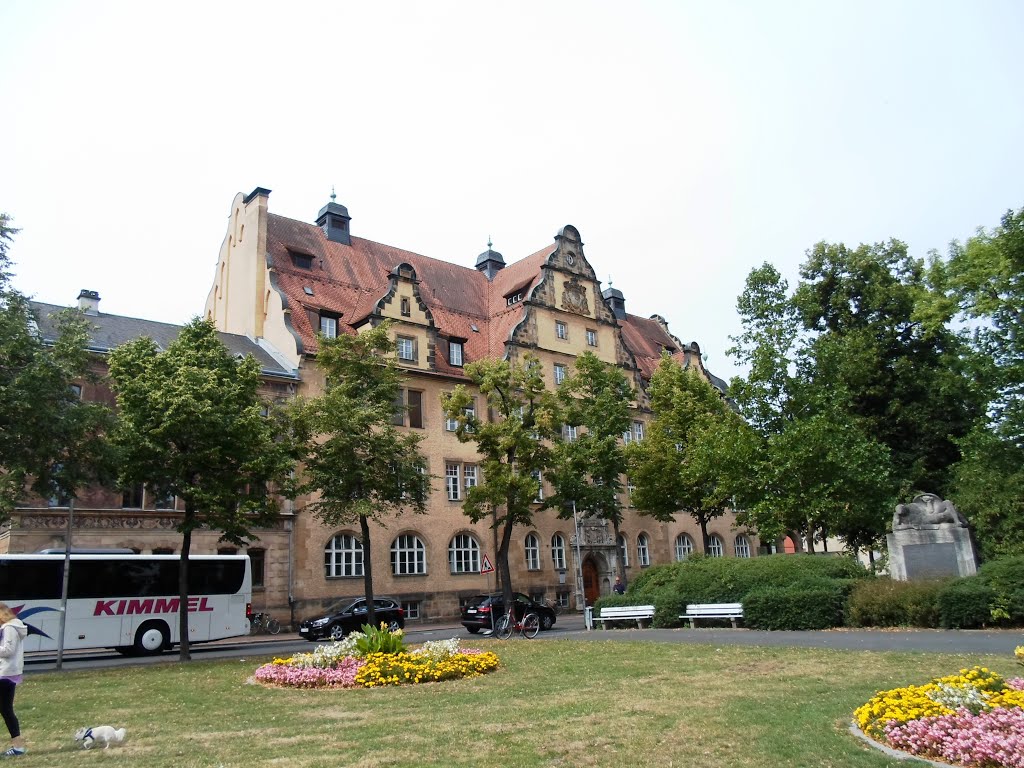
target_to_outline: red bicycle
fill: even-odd
[[[530,612],[525,614],[521,620],[515,618],[513,613],[509,612],[499,618],[495,626],[494,635],[500,639],[509,639],[514,632],[519,632],[524,638],[531,639],[536,637],[540,630],[540,620],[538,614]]]

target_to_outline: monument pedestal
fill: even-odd
[[[886,536],[889,553],[889,572],[892,579],[900,581],[970,576],[977,572],[977,557],[969,529],[959,525],[945,523],[936,525],[921,525],[911,528],[898,528]]]

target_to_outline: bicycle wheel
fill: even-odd
[[[271,618],[266,622],[266,628],[269,633],[273,635],[278,634],[281,630],[281,624],[277,619]]]
[[[522,634],[529,639],[536,637],[540,630],[540,620],[537,614],[533,613],[529,613],[524,616],[522,623]]]
[[[261,625],[261,618],[259,614],[255,614],[250,617],[249,630],[249,634],[253,635],[258,633]]]
[[[495,627],[494,634],[500,639],[506,640],[511,637],[513,629],[513,623],[509,614],[505,614],[497,620]]]

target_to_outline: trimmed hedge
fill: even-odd
[[[855,585],[850,596],[848,606],[848,622],[851,627],[886,627],[901,626],[940,627],[940,614],[937,599],[939,593],[949,581],[928,581],[914,582],[894,581],[884,576],[876,579],[862,580]]]
[[[996,596],[995,590],[976,576],[960,579],[951,583],[941,590],[937,597],[941,626],[945,628],[960,629],[980,628],[993,623],[992,606]]]
[[[812,584],[758,589],[747,594],[743,600],[745,625],[750,629],[771,630],[820,630],[843,625],[846,600],[846,591],[838,581],[835,585],[824,584],[816,586]]]
[[[857,581],[872,577],[858,562],[850,558],[807,555],[774,555],[751,558],[717,558],[695,555],[682,562],[656,566],[644,571],[630,584],[626,594],[602,597],[595,604],[595,615],[603,606],[653,604],[657,609],[652,627],[677,627],[684,623],[679,617],[690,603],[742,602],[747,614],[747,598],[753,591],[782,590],[770,599],[802,601],[810,598],[812,607],[819,594],[827,594],[830,604],[838,600],[841,606],[838,610],[815,608],[819,616],[826,616],[829,622],[842,621],[842,605]],[[772,620],[773,628],[807,628],[802,608],[796,607],[775,613],[781,616],[793,616],[794,626],[775,626],[779,620]]]

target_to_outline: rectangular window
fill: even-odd
[[[591,329],[586,329],[586,338],[588,346],[597,347],[597,336],[596,331]]]
[[[562,429],[562,438],[567,442],[575,442],[577,438],[578,434],[576,426],[564,425]]]
[[[568,340],[568,332],[566,324],[560,321],[556,321],[556,335],[558,339],[564,340]]]
[[[463,363],[463,344],[460,342],[449,342],[449,365],[462,367]]]
[[[392,423],[397,426],[407,426],[422,429],[423,425],[422,391],[401,389],[393,404],[394,409]]]
[[[400,360],[414,362],[416,361],[416,341],[414,338],[399,336],[397,339],[397,355]]]
[[[467,464],[463,466],[464,485],[467,490],[470,488],[477,486],[478,479],[477,476],[477,466],[472,464]]]
[[[455,432],[458,427],[458,420],[447,416],[445,418],[445,427],[446,431]],[[463,408],[463,412],[467,417],[471,418],[475,416],[475,403]],[[474,430],[467,425],[466,432],[471,432]]]
[[[289,251],[292,261],[294,266],[301,269],[312,270],[313,257],[309,254],[302,253],[293,251]]]
[[[640,421],[635,421],[633,424],[633,439],[637,442],[641,442],[644,438],[644,423]]]
[[[144,500],[144,489],[142,483],[123,490],[122,503],[122,508],[139,509],[143,508]]]
[[[420,603],[417,601],[403,601],[402,606],[404,610],[406,620],[417,620],[421,618],[420,611]]]
[[[252,588],[261,588],[265,586],[265,550],[261,549],[249,549],[247,553],[250,559]]]
[[[461,499],[460,478],[460,465],[456,463],[446,463],[446,470],[445,474],[447,494],[448,499],[452,501],[457,501]]]
[[[411,304],[409,298],[403,297],[400,302],[400,312],[403,317],[409,317],[411,314]]]
[[[320,317],[320,333],[327,338],[337,338],[337,318],[332,316],[321,314]]]
[[[561,364],[554,364],[554,381],[556,386],[562,384],[566,377],[566,367]]]

